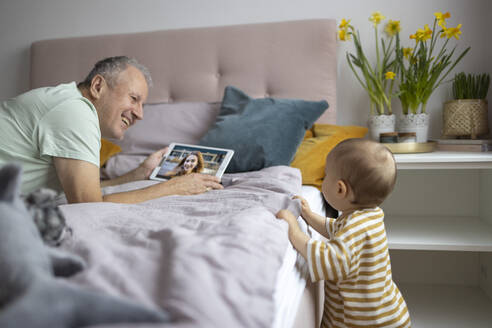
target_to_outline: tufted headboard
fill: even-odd
[[[31,88],[83,80],[97,60],[110,56],[125,55],[135,58],[150,69],[155,86],[149,92],[148,103],[198,102],[221,102],[225,86],[233,85],[243,90],[251,96],[257,98],[268,96],[282,98],[299,98],[309,100],[327,100],[331,107],[318,119],[319,123],[335,123],[336,101],[336,25],[334,20],[324,19],[282,22],[169,30],[135,33],[46,40],[33,43],[31,49]]]

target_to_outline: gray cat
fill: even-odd
[[[15,165],[5,165],[0,171],[0,327],[24,327],[57,328],[80,327],[107,323],[140,322],[169,322],[169,316],[164,312],[145,308],[132,302],[85,289],[61,279],[57,279],[53,276],[68,277],[82,270],[86,266],[81,258],[44,245],[33,219],[19,196],[19,191],[21,168]]]

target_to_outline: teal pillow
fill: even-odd
[[[308,101],[296,99],[284,99],[264,98],[254,99],[235,87],[226,86],[221,107],[215,124],[200,141],[201,145],[214,147],[234,149],[235,153],[226,171],[228,173],[251,171],[277,165],[289,165],[292,160],[298,147],[306,132],[328,107],[328,103],[324,101]]]

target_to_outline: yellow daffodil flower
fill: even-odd
[[[427,23],[424,27],[424,30],[422,38],[423,41],[430,39],[432,36],[432,31],[429,27]]]
[[[431,38],[432,36],[432,31],[429,27],[427,23],[424,27],[424,29],[418,29],[416,33],[411,35],[410,34],[410,39],[414,39],[417,41],[415,42],[421,41],[425,41]]]
[[[347,29],[340,29],[338,32],[338,36],[341,41],[346,41],[350,40],[350,35],[351,34],[347,33]]]
[[[374,27],[376,27],[381,21],[385,19],[385,16],[382,15],[381,12],[377,11],[373,13],[369,18],[370,21],[373,22]]]
[[[386,24],[385,31],[387,34],[387,35],[391,37],[395,35],[401,31],[400,22],[401,21],[388,20],[390,21]]]
[[[349,24],[351,20],[346,20],[345,18],[341,20],[339,27],[340,29],[344,29],[348,28]]]
[[[394,72],[390,71],[389,71],[385,73],[385,77],[386,79],[390,79],[392,80],[394,79],[396,74]]]
[[[453,28],[445,28],[441,34],[441,38],[446,37],[449,39],[452,37],[455,37],[458,41],[459,39],[459,35],[461,35],[462,34],[461,29],[462,24],[459,24],[457,27]]]
[[[405,47],[404,49],[403,47],[403,54],[404,58],[408,59],[412,56],[413,50],[413,49],[409,47]]]
[[[446,24],[445,19],[450,18],[451,16],[449,12],[444,13],[444,14],[440,12],[435,12],[434,15],[438,21],[438,25],[444,29],[446,28]]]

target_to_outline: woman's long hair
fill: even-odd
[[[203,171],[204,167],[204,160],[202,155],[200,151],[193,151],[190,153],[182,159],[178,165],[178,167],[181,167],[189,156],[194,155],[197,157],[197,165],[192,169],[191,173],[200,173]],[[188,174],[181,170],[175,175],[183,175]]]

